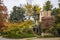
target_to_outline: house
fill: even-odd
[[[45,10],[41,12],[40,15],[40,22],[42,23],[41,28],[44,30],[50,26],[51,28],[54,24],[54,16],[51,15],[51,11],[49,10],[50,11],[45,11]]]

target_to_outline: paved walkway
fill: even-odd
[[[60,40],[60,38],[29,38],[17,39],[13,39],[1,38],[0,36],[0,40]]]

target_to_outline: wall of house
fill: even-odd
[[[40,16],[40,23],[42,21],[42,17],[50,17],[51,15],[51,11],[41,11]]]
[[[51,11],[42,11],[42,13],[40,13],[40,22],[42,23],[41,28],[44,29],[48,28],[50,26],[51,28],[54,24],[54,16],[51,15]]]

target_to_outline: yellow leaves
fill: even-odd
[[[26,6],[25,4],[25,8],[26,10],[28,15],[32,15],[34,11],[35,9],[36,11],[37,12],[35,13],[40,14],[41,8],[38,6],[37,5],[33,6],[29,4],[27,4]]]
[[[32,5],[28,4],[26,6],[25,4],[25,8],[26,10],[28,15],[32,15]]]
[[[31,20],[26,20],[25,22],[19,25],[20,26],[28,26],[26,25],[30,26],[31,25],[32,27],[33,23]]]
[[[57,28],[60,28],[60,23],[58,23],[57,26]]]
[[[18,24],[16,23],[3,23],[7,26],[9,27],[7,28],[15,27],[13,26],[18,26]]]
[[[40,9],[37,9],[37,13],[40,13]]]
[[[40,13],[41,9],[39,6],[34,6],[35,9],[38,14]]]
[[[33,6],[28,4],[26,5],[25,6],[26,9],[31,9],[32,7]]]
[[[36,11],[37,9],[37,13],[40,13],[41,8],[37,8]]]
[[[60,14],[57,15],[60,17]]]

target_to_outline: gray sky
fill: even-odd
[[[4,0],[4,4],[7,6],[8,10],[9,13],[11,10],[12,10],[13,6],[19,6],[21,4],[26,4],[27,2],[27,0]],[[36,4],[40,6],[41,8],[47,0],[32,0],[32,4]],[[52,4],[54,7],[58,7],[58,0],[50,0]]]

